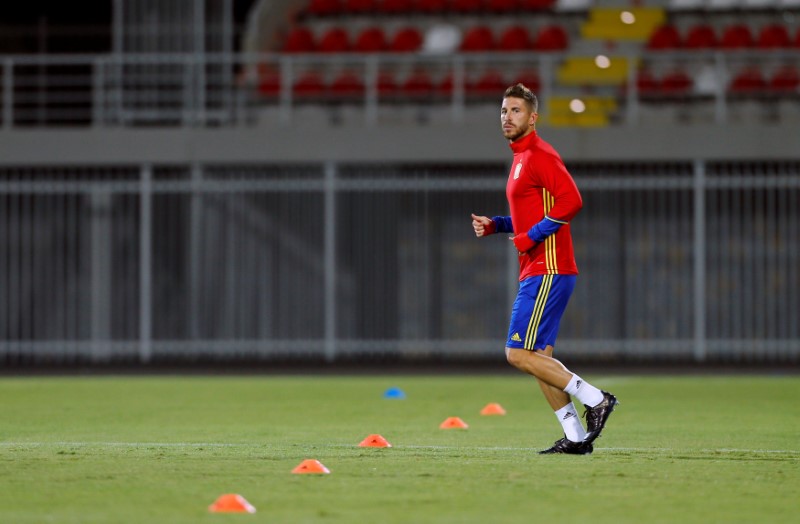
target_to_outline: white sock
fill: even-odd
[[[590,407],[594,407],[603,401],[603,395],[601,391],[587,382],[580,378],[577,374],[573,374],[573,376],[564,390],[567,393],[575,397],[583,404]]]
[[[562,426],[567,439],[573,442],[583,442],[586,432],[581,422],[574,404],[571,402],[555,412],[555,414]]]

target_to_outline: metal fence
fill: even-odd
[[[516,284],[516,255],[502,236],[476,239],[471,230],[469,213],[502,214],[506,207],[504,192],[506,165],[329,165],[154,165],[54,168],[0,168],[0,354],[7,366],[22,362],[114,361],[211,358],[254,359],[304,358],[332,361],[345,358],[480,358],[500,355]],[[572,358],[797,362],[800,349],[800,162],[728,163],[719,162],[578,164],[569,166],[584,197],[584,208],[572,225],[580,277],[563,322],[558,347]]]
[[[3,128],[47,126],[238,126],[269,122],[290,122],[296,112],[309,104],[326,107],[332,121],[349,119],[370,125],[391,124],[401,120],[413,123],[433,118],[461,122],[483,103],[495,110],[503,87],[476,94],[466,89],[488,71],[501,72],[509,84],[521,75],[537,78],[543,119],[569,126],[572,117],[589,117],[590,124],[638,126],[643,123],[684,122],[800,122],[800,90],[771,91],[766,87],[736,93],[728,89],[735,75],[756,63],[766,77],[784,66],[800,67],[800,57],[796,51],[771,50],[724,52],[648,52],[607,57],[609,63],[620,63],[628,70],[626,83],[567,85],[558,82],[558,70],[573,56],[563,53],[484,53],[438,56],[391,54],[286,55],[282,54],[180,53],[2,56],[0,111]],[[663,95],[639,93],[637,77],[640,68],[662,76],[677,67],[699,81],[696,86]],[[413,72],[425,71],[437,82],[450,77],[452,84],[445,92],[437,89],[410,95],[383,91],[383,75],[390,74],[399,83]],[[308,71],[318,73],[323,84],[311,95],[298,90],[298,83]],[[342,93],[330,88],[338,74],[351,73],[361,86]],[[574,98],[583,101],[576,105],[568,103]],[[441,110],[431,118],[432,109]]]

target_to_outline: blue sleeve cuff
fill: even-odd
[[[556,232],[563,225],[568,223],[545,216],[545,218],[529,230],[527,234],[530,239],[535,242],[544,242],[545,239]]]
[[[513,233],[513,228],[512,221],[510,216],[495,216],[491,218],[495,225],[495,229],[497,233]]]

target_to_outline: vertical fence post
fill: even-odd
[[[335,163],[329,162],[325,164],[324,179],[324,294],[324,352],[326,361],[330,362],[334,360],[336,352],[336,261],[336,185],[337,167]]]
[[[191,170],[191,182],[192,188],[190,196],[189,213],[189,238],[187,255],[189,268],[188,281],[188,331],[190,340],[195,341],[201,337],[200,321],[201,307],[201,290],[202,222],[202,198],[201,187],[204,176],[203,167],[198,163],[193,163]]]
[[[626,124],[629,126],[635,126],[638,122],[638,111],[639,107],[638,102],[637,67],[636,58],[632,55],[627,55],[628,74],[626,96]]]
[[[705,309],[706,253],[706,233],[705,200],[706,186],[705,173],[706,165],[704,160],[695,160],[694,165],[694,185],[693,189],[694,195],[694,315],[695,321],[694,344],[694,357],[696,362],[703,362],[706,358],[706,320]]]
[[[725,61],[724,53],[718,52],[714,54],[717,83],[715,90],[715,112],[715,123],[721,124],[727,122],[726,84],[729,78],[729,73],[728,68],[730,64]]]
[[[13,60],[7,57],[3,62],[3,125],[5,129],[10,129],[13,125],[13,88],[14,84],[13,75]]]
[[[465,87],[466,79],[464,58],[459,55],[455,55],[452,62],[453,70],[452,114],[452,121],[455,123],[460,123],[464,121],[465,105]]]
[[[140,326],[139,359],[141,363],[148,363],[151,357],[151,317],[152,313],[151,284],[152,279],[151,248],[152,198],[152,167],[149,163],[141,167],[140,208]]]

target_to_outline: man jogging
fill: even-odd
[[[502,132],[509,142],[514,155],[506,190],[511,215],[489,217],[472,214],[472,224],[477,238],[496,233],[508,233],[518,252],[520,265],[520,287],[513,307],[505,351],[508,362],[518,369],[535,377],[564,430],[564,437],[542,453],[589,454],[617,403],[616,397],[591,385],[569,370],[552,356],[561,318],[573,290],[578,272],[575,261],[569,223],[582,207],[582,199],[575,183],[555,149],[536,134],[538,102],[534,94],[521,83],[506,89],[501,108]],[[585,405],[587,427],[584,429],[570,395]]]

